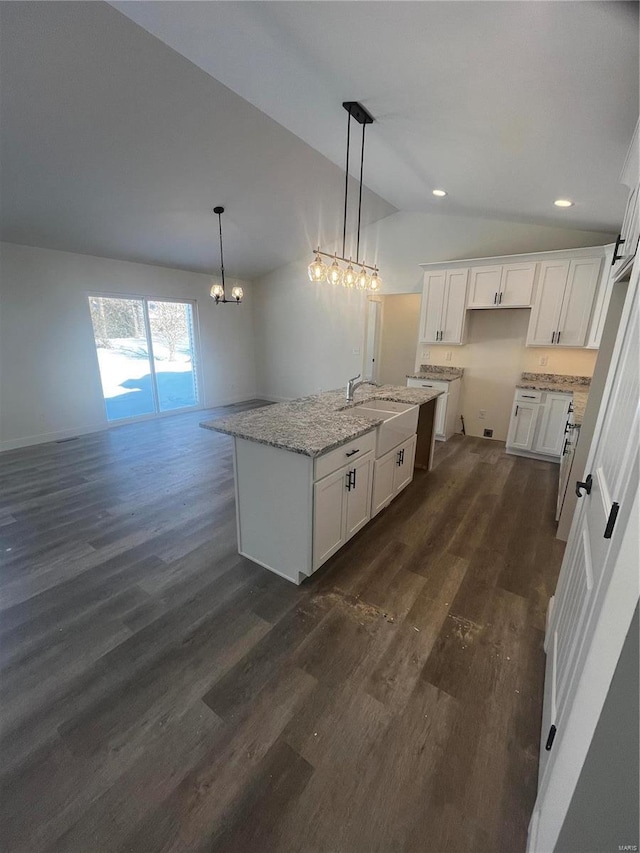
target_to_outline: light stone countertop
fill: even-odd
[[[525,372],[516,386],[517,388],[564,393],[569,393],[573,394],[574,420],[576,426],[581,426],[588,398],[591,378],[582,376],[568,376],[556,374],[538,374]]]
[[[316,457],[374,429],[383,419],[365,418],[353,411],[354,406],[374,400],[382,400],[419,405],[428,402],[440,395],[441,391],[386,385],[381,387],[363,386],[356,391],[354,402],[350,404],[346,402],[346,389],[340,389],[263,407],[246,412],[200,423],[201,427],[312,457]]]
[[[420,371],[413,374],[407,374],[406,379],[422,379],[438,381],[445,381],[450,382],[463,377],[464,372],[464,368],[443,366],[439,365],[420,365]]]

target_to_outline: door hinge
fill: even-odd
[[[619,505],[617,502],[613,502],[609,515],[604,534],[604,539],[610,539],[612,535],[616,522],[619,509]]]
[[[551,750],[556,733],[557,730],[555,725],[551,725],[545,747],[546,752]]]

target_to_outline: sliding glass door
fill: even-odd
[[[198,392],[194,330],[194,308],[191,302],[154,298],[90,296],[89,300],[107,417],[111,421],[198,406]]]

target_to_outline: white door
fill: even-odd
[[[341,547],[345,540],[344,533],[344,506],[347,484],[345,469],[339,470],[318,481],[314,485],[313,561],[313,568],[316,569]]]
[[[502,268],[499,264],[494,266],[484,266],[471,268],[470,272],[468,308],[488,308],[497,307],[500,290],[502,272]]]
[[[547,393],[540,420],[540,424],[533,447],[536,452],[557,457],[561,457],[570,403],[572,395]]]
[[[562,305],[563,296],[568,277],[570,264],[570,260],[559,260],[557,261],[545,261],[540,264],[540,271],[538,288],[530,319],[527,338],[527,345],[549,346],[555,344]]]
[[[637,518],[638,487],[640,362],[637,280],[637,269],[629,290],[585,473],[580,482],[590,482],[590,492],[583,486],[569,536],[546,635],[547,666],[538,795],[530,827],[528,851],[553,851],[581,769],[638,599]]]
[[[420,340],[424,342],[436,342],[439,338],[446,285],[446,271],[441,271],[425,272],[424,278],[423,293],[421,307]]]
[[[499,291],[498,304],[504,307],[529,307],[532,303],[532,298],[536,267],[535,262],[516,264],[505,264],[502,268],[502,273]]]
[[[469,270],[463,269],[446,271],[447,284],[443,308],[439,341],[446,343],[461,344],[463,339],[464,325],[466,310],[467,282]]]
[[[346,492],[346,516],[345,539],[346,541],[371,519],[371,507],[373,464],[373,454],[364,457],[347,468],[352,475],[351,486]]]
[[[365,379],[377,381],[379,372],[377,361],[377,355],[379,347],[380,327],[380,316],[382,304],[378,298],[369,299],[367,305],[367,322],[364,365],[363,375]]]
[[[511,418],[509,431],[506,443],[507,447],[511,447],[523,450],[532,450],[539,409],[539,404],[518,402],[514,404]]]
[[[595,294],[600,274],[602,258],[594,259],[580,259],[571,261],[560,317],[557,329],[556,343],[562,346],[581,347],[585,344]]]
[[[394,469],[396,458],[395,452],[391,451],[375,461],[374,466],[373,495],[372,502],[372,517],[380,511],[390,502],[393,496],[393,489]]]

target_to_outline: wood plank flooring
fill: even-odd
[[[198,421],[239,407],[133,424],[66,442],[0,453],[1,660],[0,849],[14,853],[148,853],[198,851],[260,853],[521,853],[535,795],[544,662],[542,647],[545,609],[559,570],[564,545],[553,538],[557,465],[508,456],[500,443],[459,436],[437,446],[435,469],[420,473],[400,497],[307,582],[297,588],[236,554],[231,438],[199,429]]]

